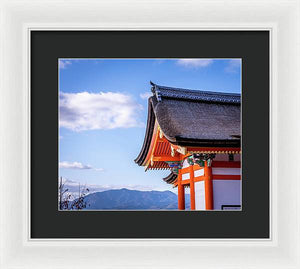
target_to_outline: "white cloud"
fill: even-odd
[[[146,93],[141,93],[140,96],[140,98],[145,99],[147,99],[153,95],[153,94],[149,92],[144,92]]]
[[[235,73],[240,69],[241,65],[241,59],[233,59],[229,60],[227,65],[224,70],[225,72],[230,73]]]
[[[196,68],[206,67],[212,64],[213,63],[213,59],[198,59],[192,58],[194,59],[181,59],[177,60],[177,64],[185,67]]]
[[[64,60],[60,59],[59,62],[59,69],[65,69],[70,65],[73,63],[69,60]]]
[[[94,170],[98,171],[102,171],[101,172],[105,170],[102,168],[94,168]]]
[[[67,93],[61,92],[59,100],[60,116],[59,122],[60,126],[76,131],[123,128],[138,127],[143,125],[138,119],[139,111],[142,110],[142,106],[136,103],[131,96],[120,93],[112,92],[88,93],[89,92],[71,93]]]
[[[65,162],[59,162],[59,168],[72,169],[91,169],[93,168],[89,165],[85,165],[79,162],[69,162],[63,161]]]
[[[102,168],[94,168],[90,165],[83,164],[79,162],[69,162],[65,161],[63,162],[59,162],[59,168],[70,169],[88,170],[95,169],[93,170],[100,171],[104,171],[104,169]]]

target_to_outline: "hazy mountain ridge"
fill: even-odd
[[[118,189],[110,190],[88,194],[85,198],[86,203],[87,201],[87,206],[86,210],[164,210],[162,209],[170,210],[174,210],[178,208],[177,199],[177,195],[170,191],[145,191],[129,190],[124,188],[122,189]],[[186,208],[189,208],[189,195],[186,195]]]

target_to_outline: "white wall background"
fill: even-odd
[[[190,174],[188,173],[184,173],[186,174],[182,174],[182,180],[186,180],[190,178]]]
[[[195,182],[195,209],[198,210],[205,210],[205,196],[204,181],[197,181],[199,182]]]
[[[221,210],[221,206],[224,205],[241,205],[241,180],[213,180],[214,205],[214,209],[217,210]]]
[[[239,168],[212,168],[212,171],[213,175],[240,175],[241,173],[241,169]]]
[[[194,171],[194,177],[203,176],[204,174],[204,169],[201,169]]]

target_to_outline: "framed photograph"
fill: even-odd
[[[241,204],[242,199],[241,168],[241,80],[242,60],[238,58],[211,59],[203,58],[145,58],[86,58],[60,58],[58,62],[59,66],[59,170],[58,207],[60,211],[133,210],[223,210],[223,203],[228,204],[227,209],[237,210],[236,204]],[[178,85],[189,84],[191,80],[195,80],[195,85],[202,83],[202,87],[225,89],[222,91],[194,90],[158,85],[148,79],[174,82]],[[164,171],[162,179],[155,175],[143,171]],[[81,91],[85,83],[89,83],[90,91]],[[102,86],[107,91],[97,90],[106,78],[108,82]],[[91,160],[94,156],[94,165],[86,164]],[[145,168],[137,170],[135,164]],[[140,143],[141,152],[136,151]],[[235,92],[227,92],[227,87]],[[140,129],[145,129],[144,135]],[[165,32],[166,37],[171,34]]]
[[[1,30],[2,39],[1,86],[3,90],[1,137],[4,145],[1,155],[1,184],[1,268],[72,268],[76,267],[119,268],[147,267],[152,268],[206,267],[213,268],[300,268],[298,249],[300,240],[299,225],[298,143],[299,85],[299,3],[286,1],[262,2],[258,3],[226,1],[226,7],[216,2],[180,2],[146,3],[135,3],[73,2],[1,2],[2,11]]]
[[[269,187],[269,154],[269,31],[49,31],[32,30],[30,34],[31,46],[31,183],[31,238],[244,238],[270,238]],[[189,222],[189,229],[179,229],[175,226],[160,226],[169,221],[183,225]],[[224,214],[223,205],[241,205],[240,209],[233,207]],[[257,163],[254,145],[260,148],[261,161]],[[221,48],[216,45],[227,38],[231,45]],[[160,40],[159,45],[147,47],[151,40]],[[259,136],[250,131],[256,127],[260,129]],[[251,223],[254,217],[260,218],[260,223]],[[77,48],[69,49],[73,43],[80,44]],[[124,47],[117,50],[113,44],[120,44]],[[224,224],[217,228],[216,218]],[[260,88],[255,87],[254,82],[260,80]],[[48,175],[44,176],[44,170],[48,168]],[[170,44],[179,44],[170,49]],[[255,171],[247,167],[256,166]],[[197,228],[200,222],[203,229]],[[259,171],[260,177],[254,176]],[[44,84],[46,76],[48,83]]]

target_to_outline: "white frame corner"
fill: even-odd
[[[0,194],[0,267],[4,269],[13,268],[145,268],[201,268],[273,268],[300,268],[300,250],[299,163],[300,159],[297,154],[299,148],[300,124],[298,117],[300,110],[299,52],[300,48],[300,6],[298,1],[280,0],[264,0],[257,2],[249,0],[237,1],[231,0],[221,1],[152,1],[148,0],[106,1],[81,0],[70,2],[61,0],[53,1],[0,1],[0,55],[1,87],[0,110],[0,135],[1,139],[0,162],[0,177],[1,181]],[[271,35],[270,74],[271,93],[270,97],[271,163],[270,167],[271,179],[271,239],[206,240],[141,240],[103,240],[99,239],[89,240],[34,240],[29,237],[30,157],[30,125],[29,34],[31,29],[52,30],[86,30],[90,29],[109,30],[269,30]]]

